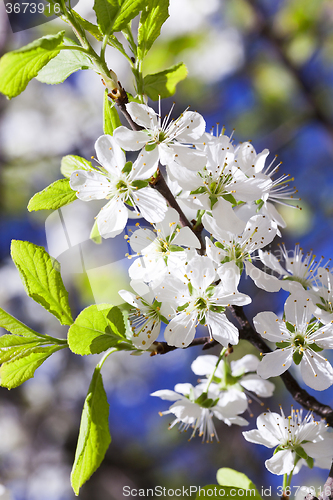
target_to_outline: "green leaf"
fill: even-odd
[[[85,400],[81,420],[78,441],[74,462],[71,474],[71,484],[76,495],[78,495],[80,488],[91,476],[100,465],[108,448],[111,441],[108,422],[109,410],[109,406],[103,384],[102,378],[99,367],[96,367],[89,388],[87,396]]]
[[[218,484],[225,486],[237,486],[244,489],[250,489],[255,487],[252,481],[244,474],[229,468],[222,468],[217,471],[217,480]]]
[[[68,294],[63,284],[59,270],[60,266],[56,260],[51,258],[44,248],[26,241],[12,240],[11,251],[12,258],[20,274],[21,279],[25,287],[27,294],[52,314],[57,317],[61,324],[71,325],[73,321],[68,301]]]
[[[36,193],[30,200],[27,208],[30,212],[32,211],[45,210],[55,210],[72,202],[77,199],[76,192],[72,190],[69,183],[69,178],[57,180],[53,183],[40,192]]]
[[[45,66],[41,69],[36,77],[36,79],[43,83],[50,84],[57,84],[61,83],[73,73],[79,70],[88,69],[94,69],[94,66],[89,57],[89,56],[81,51],[75,50],[69,50],[61,50],[59,54],[54,58]],[[78,47],[80,46],[70,39],[65,37],[64,40],[66,46],[74,46]]]
[[[61,167],[60,169],[63,176],[66,177],[70,178],[71,174],[76,170],[94,170],[91,163],[84,158],[74,155],[68,155],[64,157],[63,156],[61,163]]]
[[[168,8],[169,6],[169,0],[150,0],[141,15],[138,30],[138,46],[137,55],[138,59],[142,61],[154,42],[160,34],[160,31],[162,26],[169,16]]]
[[[122,125],[116,108],[115,107],[115,103],[110,101],[108,98],[108,91],[106,90],[104,94],[103,118],[103,129],[105,134],[113,135],[114,130],[118,127]]]
[[[144,78],[144,92],[153,100],[158,100],[160,95],[162,99],[172,96],[176,90],[176,85],[182,80],[186,78],[187,74],[187,68],[182,62],[156,74],[146,75]]]
[[[71,9],[71,12],[74,17],[79,23],[83,28],[84,30],[89,32],[92,35],[99,41],[103,41],[103,34],[102,34],[97,26],[83,18],[75,11]]]
[[[98,25],[102,33],[106,35],[110,35],[114,32],[120,31],[125,28],[132,19],[137,16],[145,4],[146,0],[95,0],[93,7],[96,13]]]
[[[249,491],[242,487],[237,485],[232,486],[218,485],[208,485],[200,488],[196,497],[196,499],[209,498],[217,500],[222,500],[228,498],[236,500],[240,500],[246,498],[250,498],[256,500],[261,500],[261,497],[255,488],[255,491]]]
[[[32,345],[30,349],[19,352],[14,359],[2,364],[0,371],[1,386],[11,389],[20,385],[28,379],[33,377],[36,369],[53,353],[63,348],[64,346],[55,345],[49,346],[38,346]]]
[[[64,30],[55,35],[47,35],[17,50],[8,53],[3,56],[0,61],[0,92],[4,94],[9,98],[19,95],[26,87],[31,79],[37,76],[40,70],[52,59],[57,56],[60,50],[60,46],[63,40]]]
[[[68,331],[68,343],[70,348],[75,354],[84,355],[95,354],[103,352],[112,347],[116,347],[120,349],[134,349],[128,342],[125,335],[125,327],[123,315],[119,308],[108,304],[102,304],[100,305],[91,305],[82,311]]]
[[[37,336],[42,336],[18,320],[2,309],[0,307],[0,326],[9,332],[13,334],[26,337],[31,339]],[[4,337],[0,337],[0,340]]]

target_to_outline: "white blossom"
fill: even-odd
[[[141,279],[147,282],[154,280],[154,282],[162,280],[169,266],[179,267],[191,258],[195,256],[195,249],[201,248],[200,241],[189,227],[179,227],[179,216],[176,210],[169,207],[162,222],[153,225],[153,230],[146,228],[141,228],[133,232],[129,239],[130,244],[133,250],[137,253],[138,257],[129,268],[129,277],[136,280]]]
[[[333,384],[333,368],[326,358],[319,352],[326,348],[333,349],[333,322],[322,326],[319,320],[311,320],[315,308],[310,300],[304,296],[291,294],[285,304],[285,319],[280,319],[272,312],[262,312],[256,315],[253,321],[256,329],[264,339],[277,343],[277,349],[265,355],[258,367],[257,373],[265,379],[283,374],[293,363],[300,364],[301,374],[306,385],[317,390],[325,390]]]
[[[287,250],[284,244],[278,244],[281,258],[279,259],[269,251],[267,252],[260,250],[259,252],[259,256],[264,265],[279,274],[279,277],[283,279],[280,284],[282,288],[288,291],[299,291],[313,287],[315,283],[315,276],[323,258],[318,261],[314,260],[316,256],[309,252],[305,254],[302,248],[297,243],[294,250]],[[280,264],[283,258],[283,266]],[[276,277],[272,276],[273,280]]]
[[[246,420],[238,415],[245,410],[244,403],[237,395],[237,391],[223,395],[215,399],[215,394],[210,391],[206,392],[202,386],[194,386],[186,382],[186,384],[177,384],[174,391],[168,390],[158,390],[150,395],[174,402],[168,410],[160,413],[160,415],[174,414],[176,418],[169,426],[171,429],[174,425],[179,424],[179,431],[185,431],[189,428],[193,429],[190,439],[194,437],[197,431],[202,440],[208,442],[213,440],[214,436],[218,442],[218,438],[212,417],[215,417],[230,426],[234,424],[243,426],[249,424]]]
[[[303,459],[303,463],[307,463],[311,467],[313,464],[313,459],[326,457],[329,469],[333,451],[333,446],[332,433],[328,430],[327,425],[324,420],[319,421],[315,421],[310,411],[303,419],[303,411],[291,409],[291,414],[286,418],[281,407],[281,415],[273,412],[262,413],[257,419],[257,429],[243,432],[244,438],[249,442],[263,445],[268,448],[276,448],[272,458],[265,461],[266,468],[273,474],[280,475],[294,473],[298,472],[297,462]]]
[[[159,335],[162,321],[167,322],[167,321],[163,315],[167,315],[171,311],[167,304],[163,305],[157,302],[154,298],[153,290],[140,281],[131,281],[131,286],[136,292],[136,294],[126,290],[120,290],[118,293],[125,301],[135,308],[131,311],[128,318],[133,334],[132,339],[133,345],[139,349],[147,350]]]
[[[225,346],[238,343],[238,330],[227,318],[224,312],[226,307],[231,304],[244,305],[252,301],[250,297],[237,291],[240,275],[237,267],[232,261],[220,267],[217,273],[212,262],[208,257],[196,256],[182,269],[170,268],[169,274],[156,289],[156,299],[162,302],[166,301],[172,304],[178,312],[171,320],[165,331],[165,338],[168,344],[180,347],[187,347],[195,336],[195,330],[200,322],[208,326],[210,336]],[[221,279],[219,285],[213,285],[217,278]]]
[[[100,170],[76,170],[71,174],[70,183],[71,188],[76,191],[77,197],[84,201],[103,199],[109,199],[108,203],[103,207],[97,216],[97,224],[100,234],[105,237],[113,237],[121,233],[127,222],[129,215],[128,206],[134,207],[136,217],[143,217],[149,222],[158,222],[163,220],[167,207],[164,198],[155,190],[148,186],[148,182],[144,182],[157,170],[157,162],[144,151],[139,156],[133,164],[126,162],[125,154],[117,144],[112,136],[104,135],[97,140],[95,146],[98,161],[100,165]]]
[[[193,147],[194,142],[201,138],[205,130],[205,122],[203,118],[198,112],[186,111],[176,120],[169,122],[171,110],[162,122],[161,116],[161,112],[157,113],[147,105],[131,102],[126,105],[127,110],[134,122],[144,129],[136,131],[131,130],[123,126],[117,128],[114,133],[114,137],[118,144],[127,151],[138,150],[144,147],[148,153],[157,163],[158,159],[162,165],[168,165],[175,164],[190,170],[198,170],[204,167],[206,161],[206,157],[204,153],[197,150]]]
[[[199,356],[192,362],[191,369],[196,375],[209,377],[214,371],[214,382],[221,392],[232,389],[237,389],[243,395],[243,399],[247,402],[246,394],[253,393],[260,397],[271,397],[275,388],[273,384],[261,378],[256,372],[260,361],[256,356],[249,354],[235,361],[231,361],[230,365],[226,360],[221,360],[216,368],[218,357],[214,355],[205,355]]]
[[[233,261],[243,271],[244,264],[248,277],[251,277],[257,286],[267,291],[274,292],[280,289],[279,281],[275,278],[268,275],[253,265],[252,261],[258,258],[256,254],[257,251],[271,242],[275,237],[277,230],[276,224],[266,217],[262,215],[257,215],[250,218],[245,227],[240,233],[237,233],[237,224],[235,224],[235,230],[224,228],[228,226],[228,220],[222,206],[218,205],[212,212],[213,217],[206,214],[202,217],[202,222],[206,230],[208,230],[216,240],[215,244],[206,237],[206,248],[207,254],[212,260],[218,264]]]

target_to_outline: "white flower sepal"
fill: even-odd
[[[108,203],[102,208],[97,217],[98,230],[103,237],[113,237],[121,233],[127,223],[129,210],[126,206],[132,206],[136,212],[136,217],[143,217],[149,222],[160,222],[164,217],[167,207],[165,200],[161,194],[147,185],[140,188],[140,182],[145,181],[157,170],[157,162],[144,151],[139,156],[133,164],[127,163],[125,155],[112,136],[102,135],[95,143],[96,154],[100,165],[100,172],[95,171],[77,170],[71,174],[70,183],[71,188],[76,191],[77,197],[84,201],[103,199],[109,199]]]
[[[155,161],[160,161],[162,165],[167,165],[170,163],[175,162],[179,165],[188,169],[196,171],[204,167],[206,163],[206,157],[204,153],[195,149],[192,145],[201,138],[205,130],[205,122],[203,118],[198,112],[186,111],[176,120],[168,122],[171,111],[161,122],[161,113],[157,114],[153,109],[146,105],[132,102],[126,105],[127,110],[134,122],[144,128],[139,131],[134,131],[122,126],[117,128],[114,133],[114,137],[121,148],[130,151],[146,148]]]
[[[281,415],[271,412],[261,414],[257,419],[257,429],[243,432],[244,438],[249,442],[263,445],[268,448],[276,448],[273,456],[265,462],[266,468],[272,473],[278,475],[297,473],[300,468],[297,463],[301,458],[312,467],[313,459],[324,457],[332,459],[333,453],[333,435],[328,429],[324,420],[318,421],[314,421],[311,411],[303,418],[303,411],[291,409],[291,415],[286,418],[281,407]],[[330,463],[327,459],[328,468],[330,468]]]
[[[272,312],[262,312],[256,315],[253,321],[256,329],[264,339],[275,342],[277,347],[274,351],[265,355],[258,367],[257,373],[265,379],[283,374],[293,363],[300,364],[302,378],[306,385],[316,390],[325,390],[333,384],[333,368],[326,358],[319,352],[324,349],[333,347],[333,323],[322,326],[318,320],[310,321],[315,309],[311,301],[303,295],[290,294],[285,304],[285,320],[281,320]]]

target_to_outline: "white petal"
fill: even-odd
[[[191,171],[196,171],[201,170],[205,166],[207,161],[206,156],[204,153],[192,147],[188,147],[184,145],[178,144],[174,144],[168,148],[173,151],[174,156],[173,159],[176,163],[185,168]]]
[[[153,129],[157,127],[158,123],[157,116],[154,110],[150,107],[146,105],[133,102],[126,104],[126,109],[129,113],[134,122],[143,127],[147,129]]]
[[[265,355],[259,365],[257,371],[258,375],[265,379],[276,376],[280,375],[286,371],[291,365],[293,361],[293,349],[277,349],[271,353],[265,354]]]
[[[172,241],[172,244],[180,246],[184,246],[190,248],[200,248],[201,246],[200,242],[197,237],[189,227],[182,227],[179,232],[176,233],[176,235]]]
[[[216,272],[211,260],[207,257],[197,255],[187,264],[186,271],[187,275],[190,280],[192,285],[198,292],[202,292],[206,290],[211,284],[214,280],[216,276]]]
[[[125,206],[122,201],[118,200],[117,198],[113,198],[105,205],[99,213],[97,217],[97,223],[100,234],[105,238],[113,237],[116,236],[122,232],[127,222],[128,218],[128,212]]]
[[[142,304],[141,301],[137,300],[135,295],[131,292],[126,290],[119,290],[118,293],[124,301],[133,306],[139,309]]]
[[[246,273],[254,282],[257,287],[269,292],[276,292],[280,290],[282,282],[274,276],[268,274],[256,267],[249,261],[245,261]]]
[[[331,365],[328,361],[323,358],[321,354],[319,355],[315,353],[312,354],[310,350],[307,350],[304,354],[301,363],[301,371],[302,377],[306,385],[318,391],[325,390],[333,384],[333,369]]]
[[[332,434],[324,433],[326,434],[323,440],[315,443],[311,442],[302,444],[302,446],[308,455],[313,458],[330,457],[330,459],[333,455],[333,439]]]
[[[283,227],[282,228],[286,227],[286,223],[273,204],[269,202],[265,202],[263,208],[260,210],[279,226]]]
[[[259,430],[255,429],[254,430],[246,431],[242,433],[244,437],[247,441],[252,443],[257,444],[263,445],[268,448],[271,448],[276,445],[275,441],[272,442],[272,441],[269,436],[263,435]]]
[[[168,344],[169,345],[183,348],[188,346],[192,341],[195,335],[195,328],[197,316],[196,312],[189,314],[183,312],[174,317],[167,326],[164,333],[165,339]]]
[[[194,387],[189,383],[179,383],[175,385],[174,389],[176,392],[181,394],[185,396],[189,395],[192,391],[193,393]]]
[[[248,403],[246,395],[242,392],[236,389],[229,389],[228,391],[224,391],[220,393],[219,400],[217,406],[221,411],[225,417],[229,418],[244,412],[248,408]]]
[[[146,187],[137,191],[133,197],[135,203],[138,207],[142,216],[149,222],[158,222],[162,221],[164,217],[167,210],[167,206],[165,200],[161,194],[150,187]]]
[[[230,366],[232,371],[232,375],[235,376],[239,376],[245,373],[250,372],[254,372],[256,371],[260,361],[259,360],[255,355],[249,354],[235,361],[231,361]]]
[[[97,172],[89,171],[78,170],[71,173],[70,183],[70,187],[75,190],[78,198],[84,201],[88,201],[106,198],[110,191],[111,184],[107,177]]]
[[[280,274],[282,276],[286,275],[287,274],[285,270],[283,269],[278,260],[271,252],[267,252],[263,251],[260,248],[259,252],[259,256],[264,265],[274,270]]]
[[[199,356],[192,362],[191,367],[192,371],[197,375],[209,375],[214,371],[218,357],[214,355],[201,355],[203,356]]]
[[[271,459],[265,461],[265,465],[268,470],[272,473],[277,475],[290,474],[294,467],[295,453],[288,449],[286,450],[281,450],[274,454]]]
[[[96,140],[95,147],[97,157],[101,165],[111,174],[115,175],[119,175],[125,164],[126,160],[125,154],[112,136],[108,135],[103,135]]]
[[[260,397],[271,397],[275,388],[274,384],[266,380],[264,380],[259,376],[254,374],[250,374],[244,376],[239,382],[241,386],[247,390],[255,393]]]
[[[294,293],[289,296],[286,301],[284,309],[286,318],[287,321],[294,325],[297,325],[297,330],[304,331],[307,327],[315,308],[311,301],[304,295]]]
[[[173,161],[170,161],[167,166],[167,170],[171,180],[175,181],[179,184],[180,188],[182,188],[187,191],[191,191],[197,189],[202,183],[202,179],[198,175],[197,171],[191,171],[187,169],[183,168],[179,168],[179,164]]]
[[[206,213],[202,219],[202,222],[206,230],[210,232],[217,239],[221,242],[232,240],[234,237],[243,232],[246,224],[237,216],[230,203],[220,197],[218,203],[214,207],[212,213],[214,217],[210,217]]]
[[[175,400],[183,399],[183,396],[173,391],[165,389],[166,390],[159,390],[152,393],[150,395],[155,397],[159,397],[164,400],[177,401]]]
[[[156,172],[158,165],[158,161],[159,157],[157,148],[149,152],[144,149],[142,149],[138,156],[137,160],[133,163],[133,167],[130,173],[129,178],[132,180],[141,180],[148,179]]]
[[[211,331],[213,338],[225,347],[228,347],[229,343],[233,345],[237,344],[239,340],[239,334],[238,330],[227,318],[223,313],[215,313],[209,310],[206,314],[206,321]]]
[[[141,228],[135,231],[134,231],[130,237],[130,245],[134,252],[140,252],[151,244],[156,238],[156,234],[151,230],[147,228]]]
[[[286,327],[283,321],[279,319],[272,311],[268,311],[258,313],[253,319],[253,322],[256,329],[259,334],[264,338],[270,341],[275,342],[289,341],[291,336]]]
[[[176,137],[178,141],[183,142],[191,143],[201,138],[205,131],[206,124],[204,119],[199,113],[190,111],[185,111],[177,121],[173,122],[177,129],[182,131],[176,133],[175,137]]]
[[[149,140],[148,134],[144,131],[135,131],[131,130],[123,126],[119,126],[114,132],[113,136],[115,140],[120,147],[126,151],[133,151],[138,150],[142,148],[146,145]]]

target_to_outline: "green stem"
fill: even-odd
[[[218,366],[222,359],[223,359],[224,355],[227,350],[227,348],[223,348],[221,351],[220,355],[218,359],[214,369],[209,378],[207,382],[207,385],[205,391],[207,394],[210,385],[213,380],[215,374]]]
[[[104,363],[110,354],[117,351],[117,348],[112,348],[107,351],[106,352],[103,356],[99,362],[96,366],[96,370],[100,371]]]
[[[283,483],[282,487],[283,491],[282,496],[281,498],[285,498],[285,492],[287,487],[288,477],[287,473],[285,473],[283,477]]]
[[[293,476],[294,469],[293,469],[290,474],[288,479],[287,486],[287,487],[289,486],[290,488],[292,478]]]

